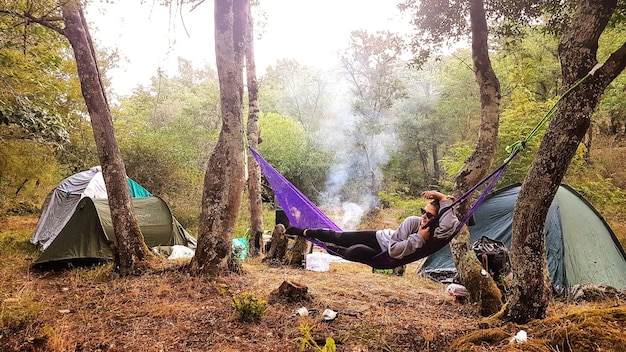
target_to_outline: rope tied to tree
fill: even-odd
[[[603,65],[599,63],[592,68],[592,70],[569,88],[562,94],[529,134],[524,138],[506,147],[506,151],[510,154],[501,165],[454,201],[453,206],[459,203],[467,198],[481,186],[489,180],[491,180],[468,210],[467,215],[462,219],[462,224],[466,224],[477,208],[483,201],[501,176],[512,159],[526,147],[528,141],[535,136],[543,125],[555,114],[558,109],[558,104],[575,89],[582,84],[598,70]],[[460,231],[461,225],[454,232],[453,237]]]

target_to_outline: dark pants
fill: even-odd
[[[382,250],[376,239],[376,231],[360,231],[338,232],[326,229],[322,230],[312,229],[306,230],[306,236],[314,238],[324,242],[333,244],[338,246],[328,246],[331,251],[336,253],[347,260],[356,261],[366,260],[382,252]]]

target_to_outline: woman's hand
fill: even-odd
[[[425,226],[428,223],[426,222],[419,228],[418,233],[425,241],[429,241],[428,240],[430,236],[430,232],[429,228]]]

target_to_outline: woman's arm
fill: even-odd
[[[460,226],[461,221],[457,217],[454,210],[452,209],[442,212],[441,211],[449,207],[454,203],[453,198],[446,198],[440,202],[440,214],[438,225],[434,231],[433,237],[438,238],[444,238],[452,234],[457,227]]]
[[[448,196],[437,191],[426,191],[422,193],[422,196],[426,199],[435,199],[441,201],[447,199],[452,199],[452,197]]]
[[[427,229],[422,229],[422,225],[423,219],[418,216],[409,216],[401,223],[399,227],[392,235],[389,242],[389,247],[388,249],[390,257],[399,259],[414,252],[419,248],[423,247],[430,234]],[[427,231],[424,236],[423,231]]]

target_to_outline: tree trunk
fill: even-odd
[[[551,290],[547,269],[544,227],[548,210],[566,171],[577,149],[590,125],[590,119],[601,95],[612,80],[623,71],[626,64],[626,44],[612,54],[604,65],[591,77],[562,100],[557,113],[549,125],[530,170],[521,188],[516,205],[513,223],[511,262],[514,274],[507,314],[509,319],[520,324],[544,317],[549,302]],[[586,75],[597,63],[598,40],[616,7],[616,0],[604,1],[581,0],[577,2],[573,16],[559,43],[559,54],[561,62],[563,82],[565,87],[571,87]]]
[[[136,272],[141,261],[153,256],[145,244],[138,224],[134,215],[125,167],[114,133],[114,129],[95,54],[82,9],[76,0],[62,1],[63,18],[65,26],[64,33],[70,42],[74,52],[82,92],[88,109],[108,196],[108,200],[116,241],[112,247],[116,269],[122,276]]]
[[[472,31],[472,54],[476,78],[479,88],[481,99],[481,119],[478,142],[474,153],[466,160],[463,168],[456,177],[454,195],[459,196],[476,184],[487,174],[495,156],[499,121],[500,85],[491,65],[488,52],[488,33],[485,13],[482,0],[470,0],[470,15]],[[472,249],[469,236],[469,232],[466,227],[451,241],[450,246],[461,283],[466,286],[470,294],[470,300],[479,303],[480,311],[483,316],[491,315],[499,311],[502,305],[501,293],[489,275],[481,276],[481,265]],[[461,203],[457,215],[466,214],[471,202],[466,201]]]
[[[420,143],[418,141],[417,145],[417,149],[423,172],[425,175],[429,175],[429,170],[428,166],[429,164],[428,153],[424,150],[426,150],[426,148],[422,148]]]
[[[258,124],[259,114],[258,89],[254,50],[254,37],[253,20],[250,7],[250,0],[246,1],[246,13],[247,17],[246,36],[245,40],[246,46],[245,54],[246,60],[246,70],[249,113],[248,112],[247,135],[248,145],[255,150],[261,141]],[[252,154],[248,152],[247,156],[248,172],[248,188],[250,219],[250,229],[249,248],[248,252],[250,256],[257,256],[260,250],[261,242],[264,228],[263,223],[263,213],[261,191],[261,170],[256,160]]]
[[[244,153],[243,137],[243,73],[245,25],[246,20],[244,0],[225,0],[214,2],[216,59],[220,88],[222,127],[216,146],[209,160],[205,176],[200,219],[197,250],[189,265],[190,273],[198,274],[218,275],[228,270],[228,263],[230,258],[234,226],[242,200],[245,181],[243,157]]]
[[[438,156],[438,145],[437,143],[433,143],[431,148],[433,160],[433,177],[435,181],[439,181],[440,177],[439,157]]]

